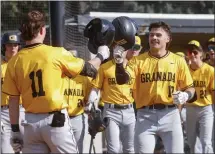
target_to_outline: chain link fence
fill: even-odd
[[[205,1],[197,2],[165,2],[161,1],[155,2],[146,2],[138,1],[140,2],[130,1],[114,1],[110,3],[103,1],[65,1],[65,19],[64,38],[65,36],[64,45],[65,48],[71,50],[78,50],[78,56],[86,60],[89,60],[90,56],[87,46],[87,38],[83,37],[83,32],[85,25],[80,25],[78,20],[78,16],[87,15],[90,11],[107,12],[117,12],[150,13],[179,13],[177,14],[186,13],[193,13],[197,14],[200,13],[210,14],[214,13],[214,7],[215,2],[210,2]],[[46,37],[44,41],[45,44],[50,44],[50,39],[49,26],[50,24],[49,1],[1,1],[1,35],[5,33],[5,32],[18,31],[20,23],[22,16],[30,10],[37,10],[45,12],[47,19],[46,26],[47,24],[47,33]],[[181,27],[177,27],[177,29],[182,29]],[[143,40],[144,42],[147,40]]]
[[[1,2],[1,37],[4,33],[9,32],[18,32],[19,34],[19,27],[21,23],[20,22],[23,15],[31,10],[37,10],[42,11],[46,14],[47,18],[46,24],[47,30],[46,39],[45,37],[44,43],[50,45],[50,37],[49,24],[50,26],[49,2],[47,1],[27,1],[23,2],[15,1],[7,1]],[[88,39],[83,36],[83,32],[85,25],[78,25],[78,17],[81,7],[78,2],[66,1],[65,4],[65,19],[64,38],[65,36],[64,43],[64,47],[69,50],[77,50],[78,52],[78,57],[80,57],[86,60],[90,59],[90,54],[87,47],[87,40]]]

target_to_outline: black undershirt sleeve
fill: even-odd
[[[124,63],[119,63],[121,64],[116,64],[115,74],[116,78],[117,84],[121,85],[127,83],[129,81],[130,77],[129,73],[124,69],[123,64]]]
[[[84,66],[81,72],[80,71],[80,75],[85,76],[91,77],[95,79],[98,71],[97,70],[93,65],[88,62],[85,62]]]

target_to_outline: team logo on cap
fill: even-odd
[[[123,39],[122,39],[118,41],[116,41],[114,42],[118,45],[123,45],[127,43],[127,41]]]
[[[10,41],[17,41],[17,36],[15,35],[10,35],[9,38]]]

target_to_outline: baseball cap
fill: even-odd
[[[187,48],[191,50],[195,49],[201,52],[203,52],[202,46],[201,45],[199,41],[195,40],[192,40],[188,43]]]
[[[194,40],[191,41],[187,44],[189,45],[193,45],[199,47],[200,47],[200,43],[198,41]]]
[[[209,39],[207,43],[207,45],[211,44],[215,44],[215,37],[213,37]]]
[[[135,43],[132,48],[132,50],[140,50],[141,48],[141,40],[139,36],[135,36]]]

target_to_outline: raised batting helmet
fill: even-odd
[[[128,17],[124,16],[120,16],[120,17],[115,18],[112,22],[115,28],[115,34],[114,43],[123,47],[127,50],[132,48],[135,43],[135,36],[137,35],[138,27],[136,23],[131,19]]]
[[[20,36],[16,33],[12,32],[14,33],[10,32],[12,33],[5,33],[2,38],[2,46],[1,51],[2,49],[2,55],[6,54],[5,53],[5,44],[15,43],[20,44]]]
[[[107,20],[98,18],[94,18],[96,19],[91,20],[87,25],[84,30],[84,36],[88,38],[89,38],[88,44],[88,48],[91,53],[96,54],[97,54],[97,50],[99,46],[103,45],[107,45],[109,47],[113,42],[115,33],[115,29],[111,22],[110,22]]]

